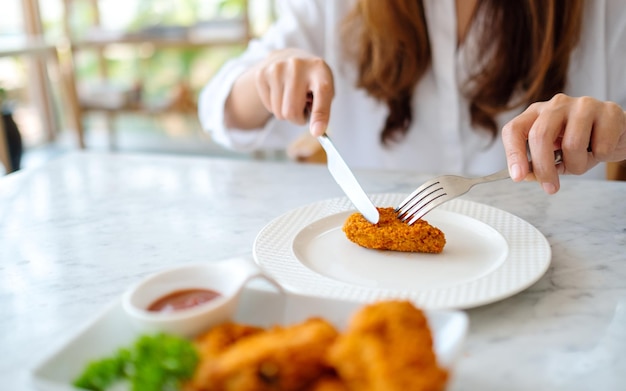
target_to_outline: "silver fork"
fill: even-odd
[[[505,179],[510,177],[508,169],[504,169],[495,173],[483,177],[473,178],[469,178],[453,175],[445,175],[437,177],[426,182],[404,199],[395,210],[399,219],[411,225],[421,218],[436,207],[450,200],[458,197],[468,192],[475,185]],[[562,163],[562,151],[558,149],[555,153],[555,165]]]

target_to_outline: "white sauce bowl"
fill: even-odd
[[[141,332],[164,332],[191,338],[213,326],[232,319],[236,311],[238,300],[243,289],[249,281],[255,278],[264,278],[282,292],[281,287],[273,280],[264,274],[249,258],[234,258],[228,260],[195,264],[189,264],[165,270],[149,276],[126,291],[122,299],[122,305],[134,325]],[[189,308],[166,312],[148,311],[148,307],[156,301],[172,293],[191,289],[208,289],[216,292],[221,295],[209,301]]]

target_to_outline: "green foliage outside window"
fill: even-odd
[[[186,84],[196,93],[228,58],[238,55],[246,47],[242,44],[225,47],[205,47],[149,48],[132,45],[104,50],[109,79],[123,85],[143,82],[145,99],[158,101],[167,97],[171,92],[174,85]],[[165,28],[187,27],[211,18],[235,18],[242,14],[245,3],[241,0],[139,0],[136,8],[128,11],[134,13],[134,17],[125,29],[129,33],[140,33],[156,27]],[[95,52],[87,50],[79,53],[77,64],[77,72],[80,80],[87,80],[99,77],[99,65]],[[88,8],[76,7],[73,11],[79,13],[72,22],[79,34],[86,34],[93,16]],[[106,6],[106,1],[101,1],[101,7]],[[143,80],[144,75],[148,75],[149,80]]]

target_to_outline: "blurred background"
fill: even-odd
[[[107,151],[189,154],[248,159],[286,160],[286,151],[264,151],[247,154],[228,151],[213,143],[209,135],[201,130],[197,116],[196,101],[199,92],[226,60],[241,53],[250,39],[263,34],[276,17],[274,0],[2,0],[0,20],[0,106],[2,113],[0,124],[0,175],[22,168],[41,165],[67,152],[82,148]],[[316,141],[305,137],[288,148],[290,159],[306,162],[324,162],[325,156]],[[608,165],[608,179],[626,179],[626,161]]]
[[[196,100],[200,90],[227,59],[242,52],[250,39],[263,33],[275,17],[274,0],[4,0],[0,22],[0,101],[3,113],[1,149],[8,152],[11,170],[40,165],[66,152],[85,147],[91,150],[212,155],[239,158],[284,159],[280,150],[247,155],[226,151],[212,142],[209,136],[201,130],[197,117]]]

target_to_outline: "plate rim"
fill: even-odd
[[[534,226],[522,218],[504,210],[479,202],[458,198],[442,204],[439,209],[461,214],[478,220],[494,229],[503,236],[509,248],[509,254],[500,267],[482,277],[450,287],[406,290],[366,287],[337,280],[319,273],[305,266],[293,252],[293,241],[302,229],[317,221],[335,214],[355,209],[347,197],[336,197],[307,204],[289,211],[277,217],[264,226],[255,237],[253,248],[253,259],[261,269],[275,279],[287,290],[297,293],[344,300],[356,300],[366,302],[391,298],[410,299],[425,309],[468,309],[488,304],[508,298],[526,289],[538,281],[547,271],[551,263],[552,254],[550,245],[546,237]],[[496,292],[476,298],[467,298],[468,291],[484,289],[485,284],[498,283],[493,281],[495,273],[504,273],[510,270],[524,269],[524,276],[512,286],[504,288],[496,288]],[[517,228],[522,228],[525,235],[531,235],[533,240],[537,245],[532,254],[524,255],[512,234],[517,233],[503,225],[503,220]],[[383,205],[389,202],[384,200],[392,199],[398,202],[408,195],[404,193],[377,193],[370,196],[376,205]],[[267,235],[278,234],[280,242],[269,253],[264,242]],[[518,265],[520,258],[535,257],[530,264]],[[286,220],[295,218],[299,221],[286,227],[279,226]],[[285,263],[277,267],[276,258]]]

